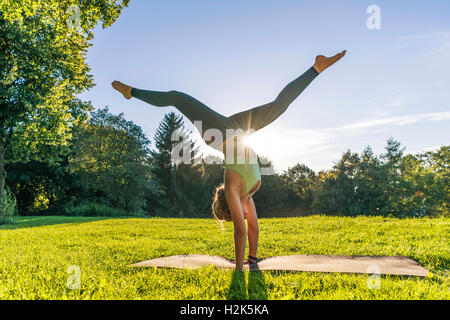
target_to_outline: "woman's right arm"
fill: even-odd
[[[236,269],[243,271],[244,258],[245,256],[246,234],[246,229],[242,210],[239,193],[237,186],[229,185],[225,190],[225,196],[231,215],[234,226],[235,257]]]

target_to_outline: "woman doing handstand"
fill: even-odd
[[[224,138],[229,129],[238,132],[253,133],[271,123],[286,111],[288,107],[318,75],[345,55],[346,50],[332,57],[317,56],[314,65],[284,88],[274,101],[264,105],[226,117],[216,112],[194,98],[184,93],[176,91],[169,91],[165,92],[144,90],[134,88],[118,81],[112,82],[112,87],[122,93],[125,98],[130,99],[134,97],[157,107],[174,106],[191,121],[201,121],[203,131],[210,129],[218,129]],[[215,217],[220,220],[233,222],[234,228],[235,256],[236,269],[242,270],[244,263],[253,263],[257,262],[257,249],[259,234],[257,215],[252,195],[259,189],[261,182],[260,168],[257,162],[249,163],[248,158],[242,159],[232,156],[233,161],[225,161],[224,183],[217,187],[213,199],[212,210]],[[227,137],[219,149],[225,154],[225,159],[229,159],[226,154],[226,144],[236,139]],[[246,240],[248,234],[249,250],[248,260],[244,262]],[[244,221],[245,217],[247,219],[248,233]]]

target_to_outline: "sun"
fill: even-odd
[[[250,135],[244,138],[244,141],[245,145],[249,147],[255,151],[258,152],[258,150],[263,150],[264,143],[266,142],[266,139],[264,139],[264,136],[253,134],[254,135]]]

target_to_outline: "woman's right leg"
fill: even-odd
[[[144,90],[133,88],[131,91],[131,96],[155,106],[161,107],[170,106],[174,106],[193,123],[196,121],[201,121],[202,129],[201,135],[203,136],[203,132],[209,129],[217,129],[221,131],[225,138],[226,129],[232,128],[231,122],[229,118],[222,115],[213,110],[201,102],[189,95],[178,91],[169,91],[165,92],[159,91]]]

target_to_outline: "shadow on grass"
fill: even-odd
[[[266,286],[265,279],[263,272],[258,269],[258,265],[255,263],[250,266],[250,270],[248,273],[248,282],[246,287],[245,278],[245,273],[237,270],[233,271],[232,277],[228,292],[226,296],[227,300],[267,300],[267,290]]]
[[[50,225],[63,224],[78,224],[88,222],[96,221],[100,220],[111,219],[110,217],[81,217],[59,216],[31,216],[27,217],[19,217],[15,219],[13,223],[9,224],[0,225],[0,230],[16,229],[25,228],[37,227]]]

